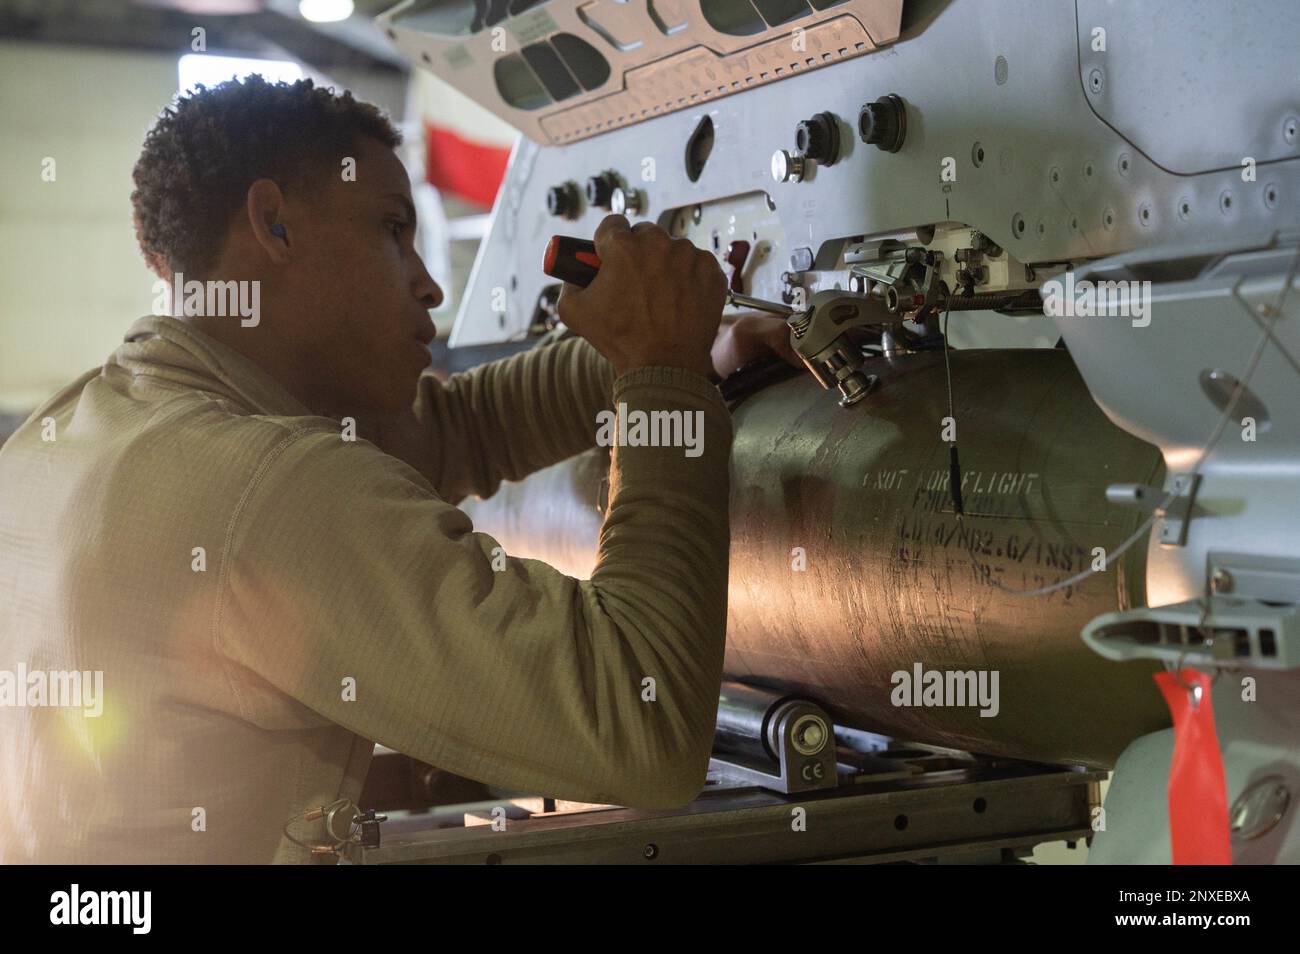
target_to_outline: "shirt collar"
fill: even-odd
[[[169,316],[148,315],[132,324],[111,360],[132,373],[147,373],[206,390],[218,391],[238,400],[256,412],[276,416],[315,416],[312,412],[260,366],[245,356],[203,333],[194,325]]]

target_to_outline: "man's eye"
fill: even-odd
[[[408,227],[408,223],[401,220],[389,220],[388,224],[390,232],[394,237],[400,241],[405,232]]]

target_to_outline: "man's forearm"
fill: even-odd
[[[413,417],[387,421],[377,428],[375,442],[385,451],[406,461],[426,476],[443,498],[455,502],[468,495],[490,496],[503,480],[517,480],[595,445],[598,412],[611,406],[614,369],[585,340],[574,338],[456,374],[445,384],[428,372],[420,379]]]

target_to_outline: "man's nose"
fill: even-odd
[[[413,287],[413,292],[425,308],[430,309],[436,308],[441,304],[445,297],[442,290],[429,274],[421,261],[418,265],[419,272]]]

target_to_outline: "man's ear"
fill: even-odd
[[[264,252],[273,263],[283,265],[291,260],[291,236],[288,225],[284,221],[285,204],[283,195],[278,185],[271,180],[266,178],[255,181],[249,188],[246,201],[247,216],[253,236]]]

